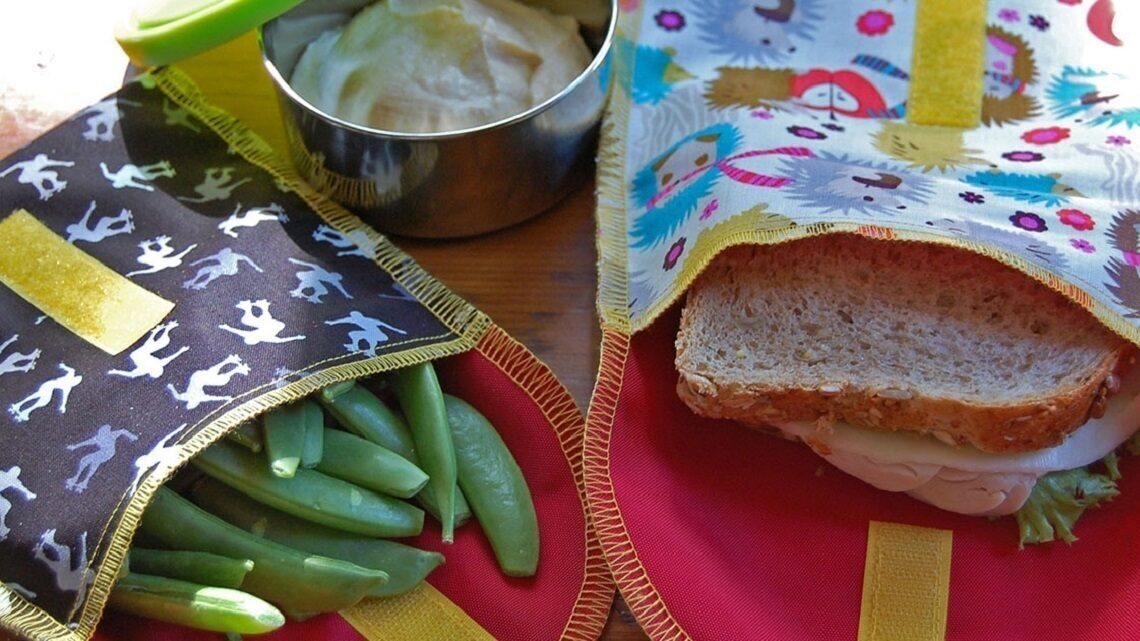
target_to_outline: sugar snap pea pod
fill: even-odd
[[[475,516],[491,544],[501,569],[507,576],[531,576],[536,572],[539,555],[539,539],[537,515],[530,492],[520,468],[499,434],[486,418],[465,401],[445,394],[445,403],[454,439],[460,486],[464,489]]]
[[[444,556],[436,552],[423,550],[394,541],[354,535],[299,519],[256,502],[230,487],[208,478],[202,478],[192,487],[191,496],[202,507],[221,518],[243,529],[276,542],[323,556],[347,560],[362,566],[383,570],[389,574],[389,581],[373,589],[368,596],[379,597],[400,594],[416,586],[444,561]]]
[[[425,362],[394,371],[389,380],[411,429],[421,468],[430,475],[427,488],[434,496],[439,508],[443,541],[448,544],[454,540],[455,510],[455,491],[457,483],[456,457],[442,392],[432,364]]]
[[[328,454],[314,469],[319,472],[378,492],[401,498],[410,498],[420,491],[428,482],[428,475],[408,460],[386,448],[344,431],[328,429],[324,437],[324,447]]]
[[[225,442],[218,442],[204,450],[192,460],[193,464],[207,474],[239,490],[257,500],[302,518],[347,531],[370,536],[387,537],[415,536],[422,531],[424,512],[412,505],[312,470],[297,469],[293,478],[280,478],[269,472],[259,456]]]
[[[330,558],[306,552],[255,536],[203,510],[171,490],[160,486],[140,522],[140,529],[166,546],[177,549],[194,550],[253,560],[255,567],[246,575],[242,589],[287,611],[306,612],[325,612],[339,610],[354,604],[388,579],[387,574],[380,570],[362,567],[344,560]]]
[[[128,563],[131,571],[146,575],[159,576],[210,586],[236,589],[240,587],[245,577],[253,567],[253,561],[247,558],[240,559],[199,551],[177,550],[167,550],[132,547],[128,555]]]
[[[422,469],[411,432],[402,417],[391,409],[380,398],[364,387],[349,381],[325,388],[318,396],[323,407],[346,429],[370,441],[397,453]],[[440,509],[434,494],[429,491],[422,491],[416,497],[416,501],[438,521],[442,522]],[[455,500],[455,526],[457,527],[470,519],[471,511],[463,494],[457,486]]]
[[[300,462],[302,467],[310,469],[314,468],[323,458],[324,428],[324,413],[320,405],[314,400],[308,397],[301,401],[305,410],[305,437]]]
[[[394,451],[412,462],[417,462],[417,455],[413,438],[405,421],[381,399],[364,387],[350,381],[323,389],[318,398],[324,408],[347,430],[361,437]]]
[[[166,577],[154,576],[132,572],[119,580],[113,588],[109,600],[109,607],[144,617],[178,624],[203,630],[244,634],[260,634],[274,630],[284,625],[285,619],[280,610],[258,597],[235,589],[204,585]]]
[[[263,447],[263,441],[260,426],[252,421],[247,421],[238,425],[226,435],[227,439],[244,447],[256,453],[262,451]]]
[[[283,478],[292,478],[300,464],[305,442],[306,420],[306,408],[300,403],[293,403],[275,408],[264,415],[262,421],[264,446],[270,470],[276,476]]]

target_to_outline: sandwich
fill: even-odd
[[[1072,525],[1085,509],[1116,496],[1117,454],[1140,429],[1140,376],[1128,375],[1138,350],[1065,296],[990,257],[957,248],[926,243],[879,240],[846,234],[832,234],[772,245],[735,246],[722,251],[687,291],[676,341],[677,394],[695,413],[772,431],[802,442],[836,467],[883,490],[903,492],[938,507],[959,513],[988,516],[1017,515],[1022,544],[1074,538]]]

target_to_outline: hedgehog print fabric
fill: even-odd
[[[603,248],[621,246],[623,271],[611,285],[625,290],[633,328],[642,328],[673,303],[718,250],[733,242],[768,242],[835,230],[946,243],[985,252],[1042,280],[1054,275],[1072,287],[1069,293],[1118,330],[1140,336],[1140,85],[1129,62],[1140,41],[1126,39],[1109,0],[1082,3],[1017,0],[988,4],[976,46],[976,119],[970,127],[933,126],[913,121],[908,105],[926,70],[912,69],[920,18],[916,3],[852,0],[622,1],[614,57],[617,86],[608,119],[608,139],[620,153],[603,157],[599,191],[621,206],[598,208],[626,237],[603,237]],[[603,287],[615,275],[603,259]]]

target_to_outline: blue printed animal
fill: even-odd
[[[1110,127],[1123,124],[1130,128],[1134,126],[1140,127],[1140,94],[1137,90],[1136,80],[1116,74],[1071,66],[1065,66],[1060,74],[1052,78],[1045,94],[1055,115],[1064,118],[1081,118],[1091,126],[1105,125]]]
[[[990,170],[976,172],[964,177],[963,181],[972,186],[984,189],[996,195],[1032,204],[1040,203],[1051,207],[1065,203],[1072,197],[1084,196],[1078,190],[1059,181],[1060,174],[1033,174],[1011,173]]]
[[[618,62],[619,85],[627,89],[634,103],[658,104],[671,93],[675,85],[694,76],[674,61],[675,51],[670,48],[660,48],[633,43],[626,38],[620,36],[614,40]]]
[[[726,123],[720,123],[688,135],[657,156],[633,176],[630,192],[632,202],[641,213],[634,218],[630,232],[631,246],[637,248],[652,247],[664,241],[682,225],[698,208],[698,204],[712,193],[715,185],[725,174],[719,162],[737,150],[743,139],[742,134],[734,127]]]

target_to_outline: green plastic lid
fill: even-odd
[[[115,30],[115,38],[134,64],[143,67],[161,66],[187,58],[225,43],[269,21],[301,3],[304,0],[138,0],[132,11]]]

